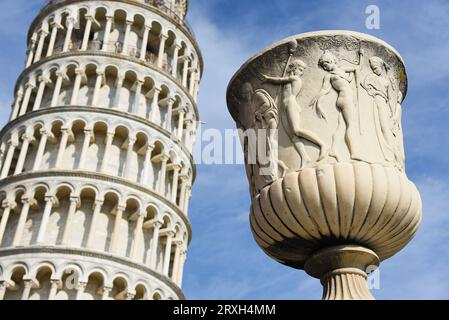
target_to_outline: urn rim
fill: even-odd
[[[226,91],[226,97],[228,97],[232,86],[234,82],[247,67],[254,61],[266,53],[276,48],[289,42],[322,36],[335,36],[339,35],[354,36],[361,40],[373,42],[381,45],[390,50],[396,56],[403,67],[405,88],[403,94],[403,101],[407,96],[408,78],[406,70],[406,66],[404,60],[398,51],[394,47],[383,40],[375,36],[369,34],[356,31],[348,30],[329,29],[329,30],[310,31],[289,36],[273,43],[259,51],[253,55],[241,65],[239,69],[234,74],[228,84]],[[230,104],[228,99],[228,108],[231,112],[231,115],[233,115],[232,111],[235,107]]]

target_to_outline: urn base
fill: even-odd
[[[367,278],[367,272],[379,266],[379,257],[372,250],[356,245],[344,245],[340,246],[330,247],[319,251],[313,255],[306,261],[305,270],[310,276],[320,279],[323,289],[323,300],[375,300],[368,287]]]

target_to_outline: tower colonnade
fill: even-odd
[[[103,252],[111,256],[115,256],[125,263],[132,263],[140,265],[156,276],[160,273],[169,278],[179,287],[182,283],[182,273],[191,227],[181,210],[160,196],[149,193],[143,188],[135,188],[140,191],[134,194],[124,193],[126,182],[106,177],[98,177],[96,186],[89,185],[91,174],[74,174],[70,172],[49,172],[45,175],[32,173],[23,178],[15,177],[2,183],[2,192],[0,196],[3,213],[0,222],[0,249],[5,253],[18,251],[25,252],[33,246],[48,248],[63,255],[73,256],[69,260],[77,261],[77,256],[84,256],[87,252]],[[14,278],[16,272],[21,272],[22,268],[16,268],[17,265],[33,266],[9,256],[9,260],[1,259],[0,269],[11,272],[4,280],[11,291],[5,292],[7,298],[16,294],[10,281]],[[42,177],[51,182],[42,184]],[[38,258],[35,267],[42,265]],[[144,281],[151,287],[152,282]],[[83,275],[78,272],[78,278]]]
[[[68,108],[58,107],[56,108],[35,112],[19,122],[11,122],[4,130],[7,134],[1,137],[3,151],[0,160],[0,179],[32,172],[53,170],[97,173],[121,179],[138,184],[147,189],[159,194],[187,213],[189,196],[188,191],[193,184],[194,172],[193,160],[187,147],[150,126],[145,122],[132,119],[124,119],[120,113],[112,112],[108,115],[102,115],[85,108]],[[63,108],[65,114],[59,114]]]
[[[196,105],[202,68],[202,58],[194,38],[184,19],[188,3],[183,0],[152,1],[142,0],[59,0],[47,4],[30,26],[26,64],[16,83],[10,121],[0,132],[0,299],[184,299],[182,291],[183,271],[192,230],[188,217],[189,202],[196,172],[192,154],[199,117]]]
[[[199,50],[188,26],[185,22],[179,22],[179,16],[172,11],[170,15],[165,15],[167,10],[160,12],[159,8],[169,8],[162,5],[158,6],[150,5],[152,1],[124,0],[95,1],[89,0],[68,0],[60,2],[65,6],[54,9],[54,5],[42,11],[32,24],[29,34],[29,44],[27,52],[26,67],[51,57],[90,52],[99,52],[116,54],[149,66],[157,67],[174,78],[195,97],[198,95],[199,83],[202,72],[202,61],[199,55]],[[48,9],[53,10],[47,15]],[[134,6],[127,4],[132,2]],[[142,10],[142,4],[146,10]]]

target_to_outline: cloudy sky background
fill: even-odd
[[[205,71],[201,85],[199,107],[204,129],[216,128],[222,130],[235,127],[225,105],[225,92],[228,81],[241,64],[258,51],[272,43],[290,35],[314,30],[333,29],[346,29],[369,33],[384,40],[396,48],[405,59],[409,80],[409,93],[403,104],[403,128],[405,136],[408,177],[417,184],[424,202],[424,220],[416,237],[403,251],[382,264],[380,272],[380,289],[372,291],[377,299],[449,299],[449,280],[447,274],[449,259],[449,214],[444,207],[449,198],[449,174],[447,168],[449,161],[449,111],[448,107],[449,55],[449,2],[444,0],[371,1],[331,0],[311,1],[297,0],[191,0],[189,17],[205,59]],[[189,299],[320,299],[321,287],[318,280],[312,279],[303,272],[284,267],[265,256],[253,241],[248,222],[249,196],[244,166],[239,165],[199,165],[197,179],[193,192],[190,215],[194,231],[184,274],[184,291]],[[12,101],[12,90],[16,79],[23,67],[26,47],[25,38],[28,27],[44,0],[0,0],[0,41],[1,45],[0,56],[0,126],[7,121]],[[366,8],[370,4],[378,5],[381,15],[381,30],[369,30],[365,28]]]

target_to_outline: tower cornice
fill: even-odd
[[[124,112],[118,110],[102,108],[101,109],[81,106],[65,106],[61,107],[54,107],[35,111],[24,115],[6,124],[0,131],[0,142],[6,133],[17,124],[22,122],[25,120],[44,115],[53,113],[58,114],[62,112],[66,113],[71,112],[76,113],[81,111],[86,112],[95,113],[99,112],[103,114],[109,114],[139,122],[156,130],[163,134],[166,138],[170,139],[172,138],[170,132],[143,118]],[[172,142],[176,144],[187,156],[189,159],[192,170],[192,183],[194,183],[196,179],[196,165],[194,161],[193,156],[182,143],[172,139]]]
[[[97,251],[91,250],[81,249],[66,247],[35,246],[28,246],[30,247],[18,248],[4,248],[0,249],[0,257],[4,258],[4,257],[21,255],[46,254],[59,254],[67,259],[67,255],[77,257],[90,258],[94,258],[118,263],[137,270],[144,272],[166,284],[170,289],[174,291],[180,300],[185,300],[185,296],[181,289],[168,277],[157,272],[141,264],[132,261],[128,259]]]
[[[85,171],[61,170],[53,170],[49,171],[39,171],[24,173],[7,177],[1,180],[0,181],[0,189],[12,183],[19,182],[25,180],[40,178],[63,177],[75,177],[98,180],[99,181],[109,182],[118,184],[143,192],[160,201],[176,213],[184,222],[188,230],[188,243],[190,243],[192,236],[192,226],[187,216],[179,208],[162,196],[155,192],[136,183],[131,182],[125,179],[105,174]]]

